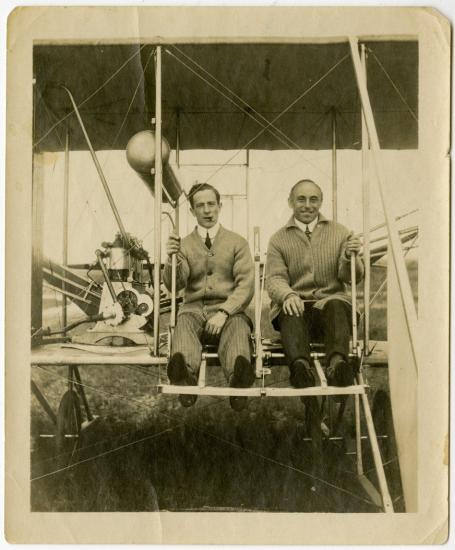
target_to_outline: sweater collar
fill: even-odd
[[[300,229],[298,225],[297,225],[293,215],[292,215],[285,227],[287,229],[291,227],[295,227]],[[330,221],[322,215],[324,214],[319,213],[316,225],[320,223],[327,223]]]

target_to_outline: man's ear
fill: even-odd
[[[292,199],[289,195],[288,200],[288,204],[289,208],[293,209],[293,206]]]
[[[222,203],[220,201],[219,205],[219,209],[220,211],[222,207]]]
[[[193,216],[196,217],[196,215],[193,209],[193,208],[190,207],[190,211]]]

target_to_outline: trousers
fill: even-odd
[[[334,299],[326,302],[322,309],[313,307],[305,309],[303,316],[287,315],[283,312],[279,314],[276,325],[280,332],[284,353],[289,367],[299,357],[311,362],[310,349],[310,342],[324,343],[325,348],[326,364],[328,364],[332,355],[338,353],[347,358],[349,351],[349,343],[351,331],[351,305],[341,300]]]
[[[179,315],[172,340],[171,353],[179,352],[183,354],[187,364],[197,377],[202,357],[202,348],[204,344],[217,344],[220,362],[228,382],[233,371],[235,359],[240,355],[251,361],[251,322],[245,314],[241,313],[228,317],[218,337],[209,339],[204,332],[204,328],[207,321],[215,312],[207,314],[200,312],[184,312]]]

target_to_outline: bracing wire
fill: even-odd
[[[100,458],[132,446],[142,442],[147,441],[160,436],[166,433],[170,432],[178,427],[177,425],[173,428],[168,428],[162,431],[155,434],[150,435],[135,441],[127,443],[116,448],[108,450],[104,452],[99,454],[95,457],[91,457],[73,463],[67,466],[60,468],[49,473],[43,474],[33,478],[29,481],[37,481],[51,476],[71,469],[82,464],[92,461],[96,458]]]
[[[238,100],[244,106],[243,108],[230,100],[234,105],[238,107],[247,115],[251,112],[261,119],[265,123],[269,123],[268,119],[264,116],[230,88],[224,84],[212,74],[183,51],[175,45],[170,46],[177,51],[204,73],[215,81],[220,86]],[[272,124],[272,129],[276,132],[275,137],[278,133],[283,139],[288,142],[288,147],[290,145],[299,149],[301,148],[282,131]],[[251,118],[260,124],[260,122],[253,117]]]
[[[147,61],[144,68],[127,109],[126,113],[110,147],[111,151],[114,148],[126,122],[135,100],[137,95],[144,80],[146,70],[154,54],[154,50],[152,50],[148,57]],[[79,214],[78,218],[76,220],[73,225],[77,227],[81,217],[93,194],[96,187],[92,187],[91,193],[87,196],[84,207]],[[107,165],[107,160],[106,158],[103,164],[103,168]]]
[[[91,93],[83,100],[78,105],[79,108],[90,100],[96,95],[111,81],[117,76],[130,61],[140,54],[142,50],[147,46],[144,44],[133,54],[102,84],[95,90]],[[71,111],[57,121],[51,128],[46,131],[44,135],[39,138],[33,145],[33,148],[36,148],[52,131],[64,121],[72,115],[72,111]]]
[[[409,104],[406,99],[393,80],[375,53],[371,48],[367,48],[368,52],[372,55],[379,66],[402,101],[407,108],[413,119],[418,123],[418,118],[416,114]]]
[[[243,112],[252,118],[264,128],[252,138],[229,159],[224,163],[213,173],[206,179],[207,183],[211,179],[222,169],[229,164],[241,152],[245,149],[267,130],[270,132],[270,128],[274,128],[274,123],[278,120],[298,102],[321,82],[342,63],[350,56],[347,54],[339,60],[327,71],[292,102],[272,120],[265,124],[253,117],[249,111],[253,108],[248,106],[249,110],[244,107],[239,107],[235,102],[206,79],[168,50],[165,50],[166,52],[200,78],[224,97],[239,108]],[[276,138],[283,142],[283,140],[275,135]],[[300,148],[297,144],[293,143],[299,150]],[[216,81],[216,78],[211,75],[210,76]],[[318,169],[319,169],[316,165],[312,165]],[[185,199],[186,201],[189,197],[188,195]]]
[[[254,456],[258,456],[264,460],[296,472],[315,480],[331,488],[338,490],[347,494],[358,500],[362,501],[371,505],[371,502],[341,487],[331,483],[324,479],[304,471],[291,465],[286,464],[241,446],[233,442],[216,435],[210,433],[203,429],[193,425],[190,425],[186,422],[180,423],[186,425],[191,429],[215,439],[228,445],[242,450]],[[92,389],[96,392],[136,403],[138,406],[143,408],[150,412],[150,407],[144,404],[139,400],[110,392],[92,386],[74,381],[72,383]],[[54,475],[61,472],[72,468],[81,463],[96,459],[107,454],[111,454],[117,450],[125,448],[131,444],[126,444],[121,446],[117,449],[113,449],[99,455],[85,459],[79,463],[75,463],[32,479],[33,481]],[[54,373],[39,365],[35,365],[40,369],[57,378],[69,380],[67,377]],[[176,420],[175,416],[160,410],[161,414],[171,420]],[[156,437],[179,426],[173,428],[168,428],[160,434],[155,434]],[[218,404],[218,400],[217,402],[208,405]],[[131,442],[132,445],[137,442]]]
[[[319,78],[305,90],[282,111],[274,118],[260,131],[254,136],[225,163],[216,170],[207,180],[208,181],[214,177],[225,165],[229,163],[242,151],[247,148],[260,136],[261,136],[268,127],[273,124],[278,120],[285,114],[296,104],[319,84],[341,64],[350,56],[347,53],[344,57],[339,60],[328,70]]]

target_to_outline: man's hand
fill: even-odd
[[[223,312],[219,311],[207,320],[205,327],[205,331],[207,335],[215,337],[219,335],[227,319],[227,315]]]
[[[172,256],[173,254],[177,254],[180,250],[180,245],[181,241],[180,237],[176,234],[175,233],[171,233],[168,239],[166,246],[166,248],[168,256]]]
[[[349,259],[352,253],[358,254],[361,251],[362,243],[359,237],[353,234],[351,234],[347,241],[346,245],[345,254]]]
[[[288,315],[295,315],[298,317],[304,314],[304,301],[297,295],[291,294],[284,300],[282,308],[284,313]]]

